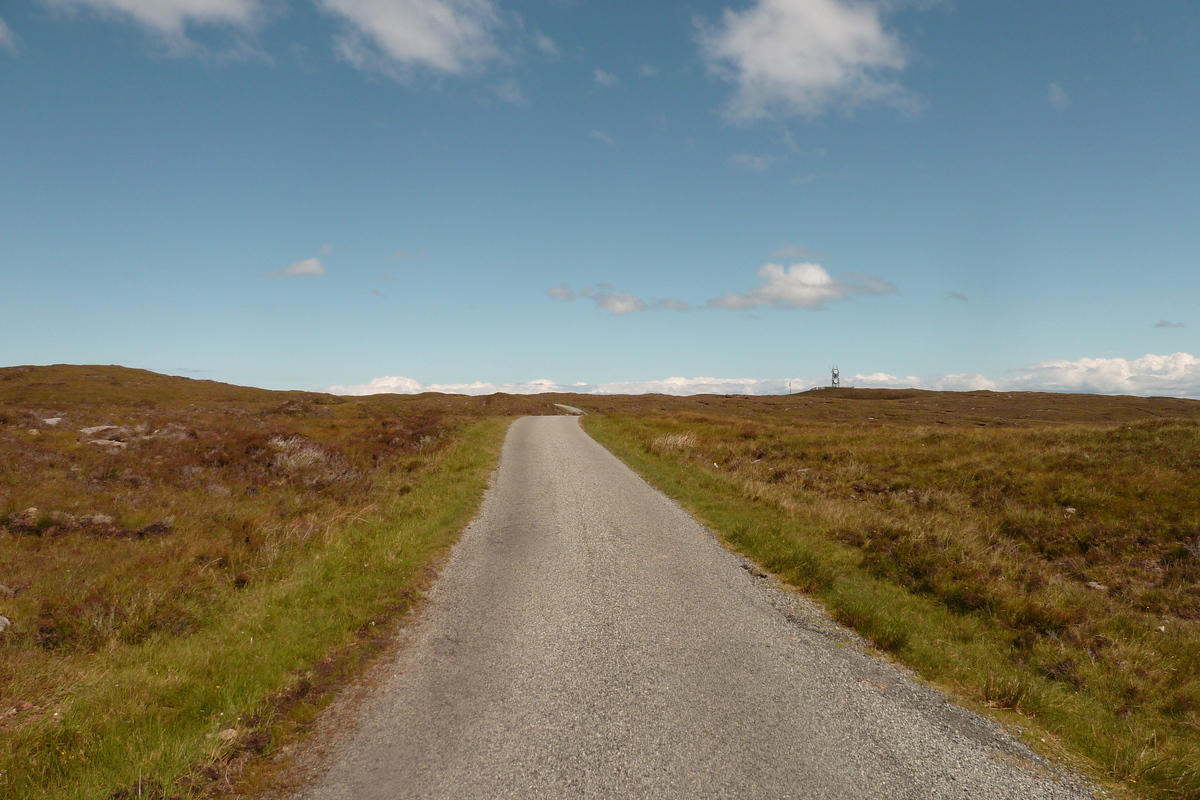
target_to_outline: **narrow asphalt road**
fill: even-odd
[[[410,798],[661,798],[1083,798],[1092,796],[988,722],[956,707],[867,652],[809,608],[755,575],[669,499],[650,487],[584,433],[574,417],[522,418],[509,431],[496,481],[479,516],[458,544],[387,680],[364,707],[358,728],[340,743],[327,774],[299,796],[307,800],[364,800]]]

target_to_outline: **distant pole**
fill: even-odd
[[[840,374],[838,366],[833,366],[831,373],[831,388],[840,388]]]

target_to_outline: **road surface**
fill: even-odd
[[[588,437],[573,416],[519,419],[510,429],[496,479],[479,516],[457,545],[386,682],[363,707],[357,730],[342,739],[324,776],[298,796],[306,800],[397,800],[404,798],[771,798],[1091,798],[1077,781],[1058,773],[991,723],[950,704],[871,654],[808,605],[789,596],[717,543],[712,535]]]

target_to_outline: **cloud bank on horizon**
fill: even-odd
[[[1085,358],[1072,361],[1058,359],[1041,362],[1030,367],[1010,370],[1008,378],[990,379],[980,374],[957,374],[928,378],[913,376],[901,377],[881,372],[843,377],[846,386],[861,388],[910,388],[943,391],[1027,391],[1200,398],[1200,358],[1182,352],[1169,355],[1148,354],[1135,360],[1120,358]],[[480,382],[449,384],[427,384],[405,376],[378,377],[364,384],[329,387],[326,391],[339,395],[358,396],[387,393],[406,394],[437,392],[449,394],[482,395],[502,392],[511,394],[564,393],[595,394],[636,394],[659,393],[673,395],[716,394],[778,395],[827,385],[827,379],[798,378],[786,379],[732,379],[708,377],[687,378],[675,377],[654,381],[562,384],[545,378],[523,383],[499,384]]]

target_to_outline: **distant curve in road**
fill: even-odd
[[[493,488],[450,558],[387,681],[364,707],[356,730],[342,739],[323,778],[299,795],[304,800],[555,798],[1062,798],[1093,797],[1080,782],[1046,763],[993,724],[956,706],[818,624],[802,624],[784,593],[752,575],[699,524],[587,436],[572,416],[519,419],[510,428]]]

